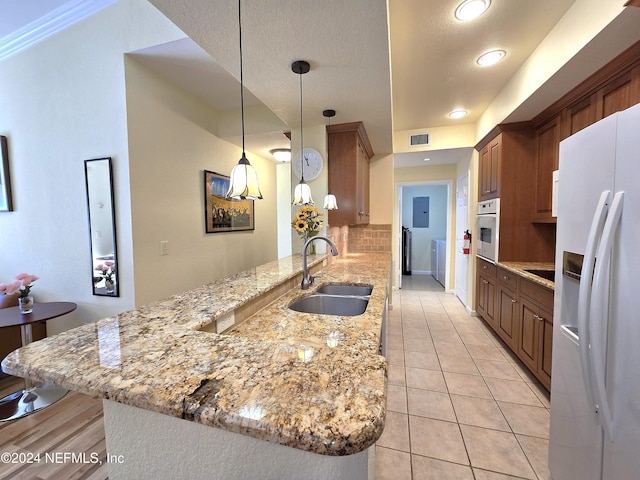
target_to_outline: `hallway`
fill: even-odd
[[[510,478],[550,479],[548,467],[549,394],[478,317],[471,316],[453,294],[438,293],[444,289],[433,278],[403,277],[403,290],[394,291],[394,309],[389,312],[387,359],[388,360],[388,398],[385,430],[376,447],[376,480],[505,480]],[[439,292],[408,289],[410,283],[404,283],[407,278],[416,284],[415,288],[427,288],[429,278],[440,288]]]

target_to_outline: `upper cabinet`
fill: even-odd
[[[479,186],[479,200],[482,201],[500,197],[500,177],[502,136],[499,135],[492,140],[480,151],[479,170],[480,185]]]
[[[552,172],[559,168],[559,143],[567,137],[612,114],[630,107],[640,102],[640,41],[548,108],[531,122],[536,130],[536,150],[535,199],[532,211],[532,221],[536,223],[554,223],[556,220],[551,211],[552,199]]]
[[[557,115],[536,130],[536,157],[535,180],[535,206],[533,218],[533,222],[541,222],[552,221],[552,172],[558,168],[558,157],[559,143],[561,139],[561,116]]]
[[[339,209],[328,211],[328,219],[329,225],[334,226],[368,224],[370,219],[369,196],[369,163],[374,154],[362,122],[349,123],[332,125],[327,127],[328,141],[328,191],[336,196]]]

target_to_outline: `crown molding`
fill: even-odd
[[[0,62],[63,30],[71,25],[92,15],[116,2],[116,0],[71,0],[54,10],[8,35],[0,39]]]

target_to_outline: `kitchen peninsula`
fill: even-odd
[[[301,255],[288,257],[109,318],[50,337],[13,352],[2,363],[4,371],[39,382],[47,382],[104,399],[105,431],[109,457],[124,459],[109,465],[109,478],[330,478],[367,479],[368,448],[381,436],[384,425],[386,400],[386,360],[378,354],[389,286],[390,253],[355,253],[338,256],[328,265],[325,255],[309,256],[311,268],[322,273],[308,292],[300,290]],[[290,303],[329,282],[374,285],[365,314],[349,317],[300,313],[288,309]]]

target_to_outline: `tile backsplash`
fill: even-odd
[[[381,224],[377,225],[369,224],[371,225],[353,226],[329,227],[327,230],[327,235],[334,243],[340,253],[369,252],[374,252],[391,251],[392,235],[392,229],[390,224]]]

